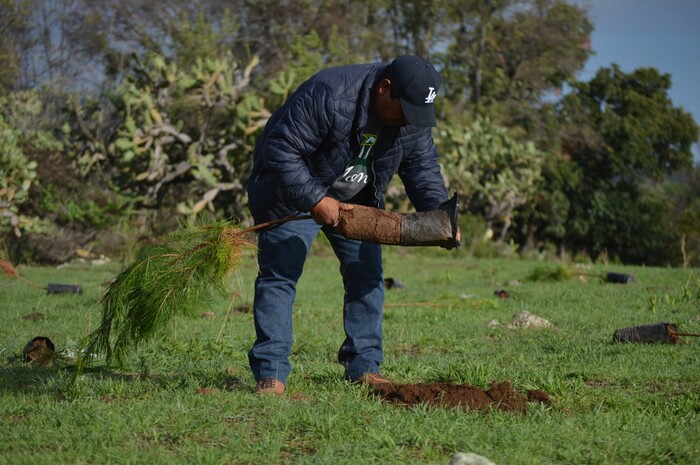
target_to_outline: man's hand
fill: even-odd
[[[310,212],[312,217],[317,224],[324,225],[328,225],[334,227],[339,223],[339,215],[341,210],[351,210],[355,207],[351,204],[342,203],[330,197],[324,197],[317,205],[312,208]]]
[[[452,246],[448,247],[444,247],[448,250],[451,250],[460,246],[461,242],[461,231],[459,227],[457,227],[457,229],[455,237],[456,243]]]
[[[458,226],[454,239],[454,241],[446,241],[446,243],[439,246],[447,250],[452,250],[456,248],[460,247],[461,241],[461,231],[459,227]]]
[[[333,198],[325,196],[310,211],[312,217],[317,224],[333,226],[338,223],[339,213],[339,202]]]

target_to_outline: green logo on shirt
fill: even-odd
[[[378,134],[363,134],[362,140],[361,143],[362,146],[372,146],[376,144],[378,138]]]

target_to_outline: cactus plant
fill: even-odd
[[[440,148],[444,167],[450,186],[462,194],[465,204],[476,213],[482,214],[491,228],[495,222],[502,224],[499,240],[504,240],[514,210],[530,199],[535,194],[535,184],[541,175],[542,155],[531,142],[519,142],[509,136],[506,129],[494,125],[487,119],[478,119],[468,128],[449,126],[441,129],[436,137],[436,142]]]
[[[196,215],[207,205],[211,210],[220,193],[228,192],[226,205],[233,205],[233,211],[227,213],[243,216],[245,191],[241,176],[248,171],[255,133],[262,128],[270,115],[261,99],[249,88],[251,74],[258,61],[256,57],[243,69],[230,54],[220,58],[199,58],[188,68],[180,67],[155,53],[135,60],[131,73],[113,95],[112,100],[123,120],[108,148],[109,155],[120,171],[128,189],[135,194],[143,205],[154,206],[165,189],[174,182],[181,180],[191,181],[188,188],[177,193],[178,212],[188,215]]]

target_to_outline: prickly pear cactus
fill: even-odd
[[[219,59],[198,59],[187,69],[179,67],[156,54],[151,54],[142,59],[136,57],[128,77],[113,95],[112,100],[120,115],[122,122],[108,148],[108,154],[118,168],[127,188],[137,195],[144,206],[154,206],[162,194],[175,183],[189,187],[170,190],[178,202],[178,213],[193,215],[206,208],[213,210],[215,202],[222,194],[226,194],[225,206],[239,212],[244,210],[244,191],[243,180],[249,168],[256,133],[263,127],[270,115],[262,101],[250,88],[251,73],[258,62],[255,58],[244,68],[240,67],[231,54]]]
[[[515,140],[508,135],[506,129],[494,125],[487,119],[478,119],[469,127],[448,127],[441,129],[436,137],[436,143],[440,149],[444,170],[448,177],[450,187],[460,193],[464,204],[473,212],[483,215],[490,227],[495,223],[502,224],[500,239],[504,238],[510,223],[510,219],[515,209],[530,200],[535,193],[535,183],[541,176],[542,153],[530,142],[522,143]]]
[[[49,132],[36,127],[33,121],[37,120],[41,110],[40,99],[34,90],[6,95],[0,99],[0,236],[9,233],[19,238],[24,231],[40,231],[47,227],[39,218],[22,214],[22,205],[28,200],[30,188],[37,183],[37,163],[28,156],[31,152],[62,149],[61,143]]]

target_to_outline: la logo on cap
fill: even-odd
[[[428,103],[433,103],[437,95],[437,93],[434,89],[434,87],[429,87],[429,90],[428,95],[425,99],[425,103],[430,104]]]

